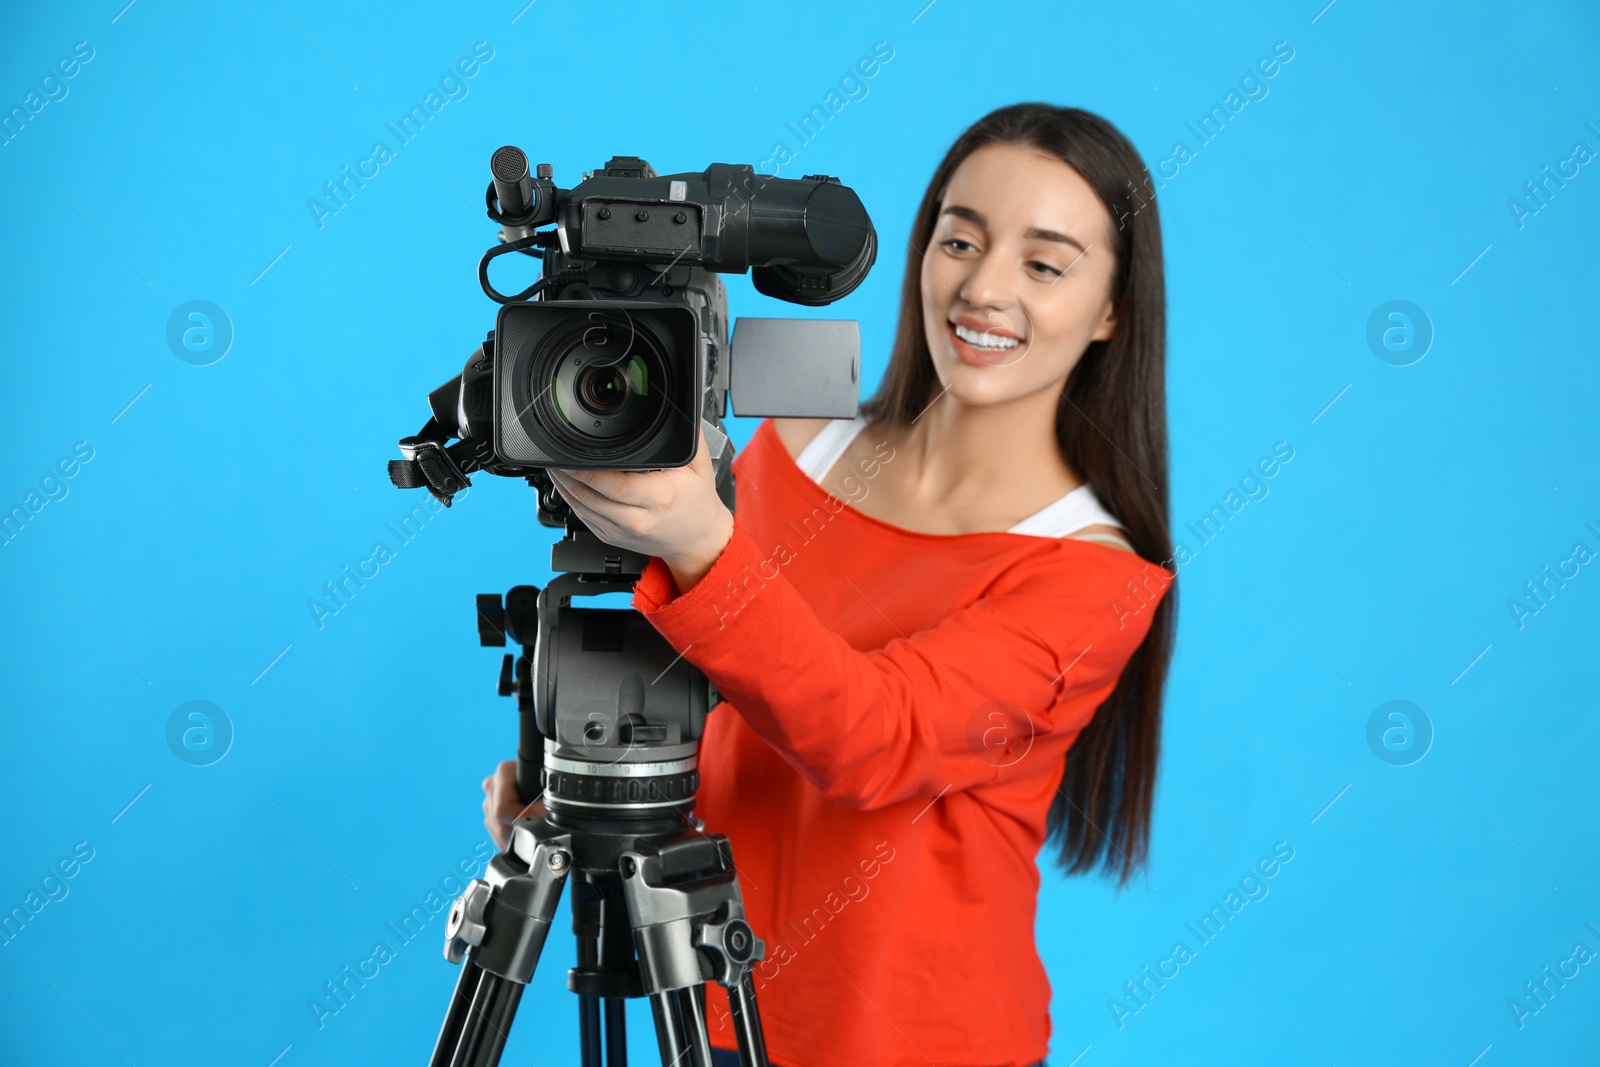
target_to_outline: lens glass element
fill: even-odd
[[[574,447],[594,451],[596,457],[638,444],[654,433],[666,416],[666,381],[668,366],[658,333],[635,322],[624,309],[580,312],[546,335],[535,358],[529,362],[528,390],[536,399],[533,412],[546,429]]]

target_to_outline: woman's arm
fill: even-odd
[[[727,546],[691,588],[681,594],[670,567],[654,558],[636,585],[632,604],[681,652],[705,673],[748,724],[824,794],[860,810],[986,784],[1001,777],[1057,767],[1060,761],[1033,755],[1041,738],[1068,730],[1075,736],[1115,685],[1123,667],[1144,636],[1172,574],[1131,554],[1099,546],[1060,542],[1003,573],[985,596],[930,628],[897,636],[880,649],[860,652],[822,623],[773,561],[765,559],[735,518]]]

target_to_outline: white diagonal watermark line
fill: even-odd
[[[1050,681],[1052,685],[1070,671],[1092,647],[1092,644],[1085,647],[1071,663]]]
[[[113,425],[152,387],[153,382],[148,384],[131,400],[124,407],[111,421]]]
[[[1326,411],[1330,409],[1352,386],[1353,382],[1348,384],[1311,420],[1312,425],[1319,420]]]
[[[919,1055],[933,1067],[933,1063],[909,1037],[874,1003],[846,975],[840,974],[842,978],[876,1010],[884,1019]]]
[[[313,41],[270,0],[266,0],[294,30],[298,34],[345,80],[358,92],[359,88]]]
[[[944,395],[949,391],[953,384],[953,379],[952,382],[946,385],[911,421],[913,425],[924,414]]]
[[[1509,836],[1504,833],[1485,812],[1452,781],[1452,786],[1495,830],[1534,870],[1556,890],[1559,891],[1559,887],[1545,874]]]
[[[462,600],[474,609],[475,617],[479,614],[476,603],[473,599],[468,597],[456,584],[447,577],[444,577],[446,581]],[[492,623],[495,631],[503,638],[506,636],[504,628],[500,623],[496,623],[492,620],[487,620]]]
[[[669,4],[715,51],[745,80],[755,89],[759,92],[759,88],[694,22],[671,0],[666,0]]]
[[[1452,285],[1456,284],[1492,247],[1492,242],[1484,248],[1450,283]]]
[[[907,635],[852,581],[847,576],[843,579],[854,588],[862,597],[906,642],[931,667],[945,680],[946,684],[953,684],[943,671],[917,647],[912,639]]]
[[[855,190],[858,196],[869,209],[870,214],[877,216],[878,221],[888,224],[905,242],[909,250],[914,253],[937,272],[944,281],[952,281],[939,267],[937,260],[929,260],[926,255],[926,249],[919,249],[904,232],[894,222],[892,216],[885,215],[876,205],[859,190]]]
[[[1159,92],[1159,88],[1106,34],[1091,20],[1083,12],[1072,0],[1068,0],[1069,4],[1115,51],[1154,89]]]
[[[1484,654],[1492,648],[1492,643],[1487,645],[1473,659],[1456,677],[1450,684],[1454,685],[1481,659]]]
[[[359,892],[359,887],[330,859],[324,851],[311,840],[285,812],[252,781],[251,786],[266,800],[303,839],[307,841],[341,877],[355,889]]]
[[[1313,825],[1352,787],[1353,783],[1349,783],[1331,800],[1324,807],[1311,821]]]
[[[1333,1063],[1290,1019],[1247,978],[1244,979],[1273,1010],[1278,1013],[1283,1020],[1326,1062],[1332,1067],[1334,1067]]]
[[[654,285],[662,279],[677,263],[683,256],[695,246],[687,245],[673,258],[673,260],[654,277],[648,285]]]
[[[149,684],[154,684],[95,624],[47,577],[43,578],[93,630],[122,658]]]
[[[1299,227],[1294,224],[1255,184],[1246,177],[1244,179],[1281,218],[1311,247],[1333,269],[1350,285],[1352,281],[1321,251]]]
[[[1130,856],[1075,803],[1057,784],[1056,793],[1070,805],[1073,809],[1106,843],[1154,889],[1159,891],[1159,887],[1149,876],[1142,867],[1132,860]]]
[[[255,685],[292,647],[292,642],[284,648],[251,682],[250,685]]]
[[[1473,0],[1466,0],[1502,38],[1545,80],[1555,89],[1559,92],[1559,86],[1552,80],[1491,20]]]
[[[1559,492],[1559,487],[1514,443],[1469,397],[1452,382],[1449,382],[1452,386],[1509,445],[1555,489]]]
[[[652,685],[668,672],[678,661],[682,659],[689,649],[693,647],[693,643],[690,643],[661,672],[652,681]]]
[[[447,176],[444,179],[474,214],[477,217],[484,217],[473,204],[473,203]]]
[[[1281,618],[1311,647],[1316,651],[1319,656],[1349,684],[1353,684],[1349,678],[1341,671],[1332,662],[1279,608],[1246,577],[1244,579]]]
[[[52,182],[46,177],[47,184],[51,186],[96,233],[133,269],[149,284],[152,284],[150,279],[104,234],[77,206],[73,201]]]
[[[911,821],[913,824],[941,798],[949,789],[953,783],[949,783],[943,788]]]
[[[113,825],[152,787],[153,783],[149,783],[131,800],[124,807],[111,821]]]
[[[133,1063],[105,1034],[75,1003],[50,980],[46,976],[45,981],[82,1017],[109,1046],[113,1048],[122,1059],[133,1067]]]
[[[354,489],[359,492],[359,487],[319,448],[310,439],[285,413],[252,382],[251,386],[303,439]]]
[[[1064,384],[1059,391],[1064,399],[1072,406],[1075,412],[1104,438],[1117,452],[1131,466],[1154,488],[1159,489],[1153,481],[1116,443],[1112,438],[1108,435],[1082,411],[1066,392]]]
[[[292,247],[292,242],[277,254],[273,259],[250,283],[252,286],[272,268]]]

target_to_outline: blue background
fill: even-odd
[[[1581,141],[1600,151],[1599,13],[1579,3],[1160,5],[862,4],[538,3],[339,5],[260,0],[228,5],[117,0],[8,9],[0,36],[0,104],[9,112],[81,40],[95,55],[1,152],[7,446],[0,454],[0,507],[15,507],[80,440],[94,455],[0,553],[5,605],[2,908],[16,908],[78,841],[94,856],[0,952],[0,1062],[302,1065],[424,1060],[457,972],[440,957],[442,915],[320,1028],[308,1004],[483,843],[479,781],[513,746],[513,708],[491,691],[499,652],[476,647],[470,595],[548,579],[549,540],[521,483],[487,478],[402,547],[386,529],[418,501],[389,487],[383,466],[493,320],[474,268],[494,234],[481,209],[489,152],[515,142],[569,185],[613,154],[641,154],[663,172],[769,159],[779,139],[799,150],[782,174],[835,173],[864,196],[883,239],[879,265],[859,292],[822,315],[860,318],[867,392],[885,366],[912,209],[955,134],[993,107],[1030,98],[1085,107],[1116,122],[1155,169],[1181,138],[1193,152],[1160,189],[1168,273],[1174,528],[1180,537],[1281,440],[1294,459],[1180,570],[1181,626],[1168,694],[1151,863],[1126,892],[1045,870],[1037,935],[1054,985],[1052,1063],[1571,1063],[1600,1044],[1600,964],[1589,963],[1520,1027],[1508,1002],[1581,941],[1600,951],[1596,696],[1600,566],[1588,564],[1522,625],[1508,603],[1582,541],[1600,551],[1594,328],[1600,164],[1590,162],[1520,225],[1508,202]],[[563,986],[572,951],[564,907],[504,1062],[577,1062],[576,1002]],[[480,40],[494,57],[320,229],[306,202],[356,162]],[[224,359],[200,368],[177,358],[165,339],[170,315],[191,299],[219,304],[235,333]],[[193,699],[220,706],[235,735],[224,759],[190,767],[168,747],[167,721]],[[1417,363],[1380,359],[1366,339],[1370,317],[1397,298],[1421,307],[1432,345]],[[880,40],[895,54],[809,145],[786,130]],[[1186,931],[1280,841],[1295,857],[1203,948]],[[1208,145],[1188,128],[1281,40],[1295,54]],[[381,539],[396,556],[320,629],[307,603]],[[1426,755],[1396,767],[1367,738],[1375,710],[1409,700]],[[1182,938],[1197,955],[1141,1007],[1122,989]],[[735,314],[804,315],[728,278]],[[636,1004],[632,1054],[651,1063],[654,1036]]]

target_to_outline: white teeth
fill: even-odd
[[[996,350],[1001,350],[1015,347],[1019,342],[1017,338],[1003,337],[992,334],[980,333],[958,324],[954,324],[954,330],[957,336],[965,342],[974,347]]]

